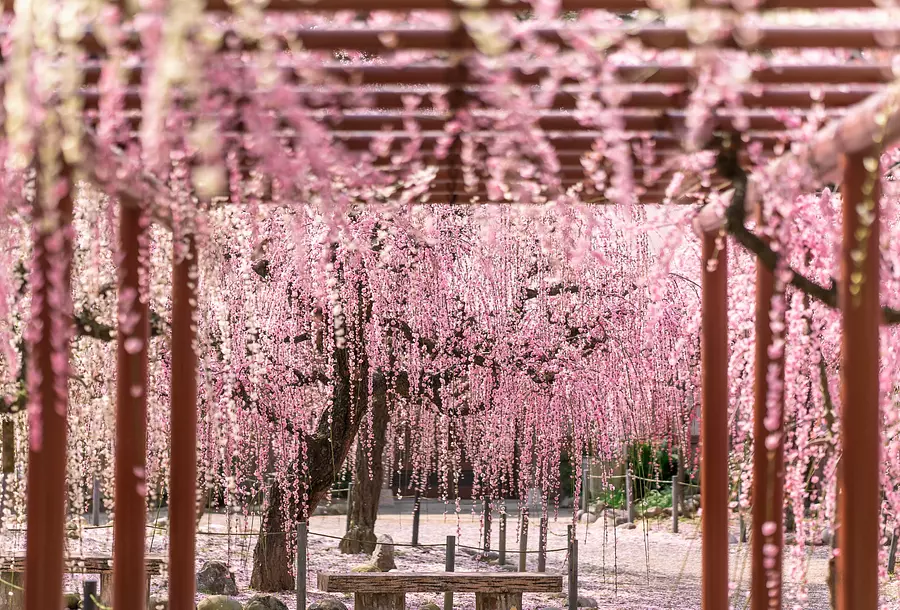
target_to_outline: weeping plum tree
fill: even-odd
[[[540,242],[511,230],[501,243],[481,243],[469,218],[455,213],[445,216],[448,241],[429,244],[403,223],[390,224],[372,214],[356,217],[344,228],[355,246],[330,245],[326,272],[330,310],[313,305],[315,298],[298,291],[297,258],[277,249],[284,239],[268,238],[265,257],[253,263],[249,279],[256,294],[273,291],[261,298],[269,309],[287,291],[290,312],[274,319],[292,331],[256,328],[250,342],[265,359],[267,376],[252,375],[253,362],[230,356],[241,382],[240,404],[270,430],[281,430],[297,439],[283,444],[291,450],[277,457],[276,473],[268,487],[268,504],[254,556],[253,587],[266,591],[291,587],[288,537],[283,532],[296,519],[309,514],[330,488],[352,447],[357,442],[357,488],[351,508],[351,530],[340,546],[347,552],[371,549],[383,472],[383,449],[388,426],[407,425],[416,430],[410,451],[428,459],[417,464],[419,474],[434,470],[448,474],[441,484],[446,495],[452,488],[463,450],[485,469],[483,492],[489,496],[504,488],[521,492],[534,480],[546,489],[557,488],[560,447],[597,432],[591,421],[561,402],[575,391],[567,368],[608,362],[611,369],[636,367],[632,348],[621,349],[639,329],[631,322],[649,297],[626,273],[599,265],[555,277],[552,260],[538,255]],[[298,431],[297,417],[284,422],[280,403],[285,387],[273,384],[282,369],[290,374],[288,387],[322,386],[328,394],[310,432]],[[538,447],[532,438],[524,449],[511,443],[506,453],[485,450],[486,423],[504,420],[521,429],[542,420],[549,444]],[[308,367],[302,370],[281,355],[255,345],[259,341],[275,346],[308,346]],[[648,431],[670,425],[674,418],[649,414],[620,422],[623,429]],[[642,391],[672,393],[675,385],[661,377]],[[322,311],[315,328],[300,329],[285,321],[297,318],[304,327],[312,318],[305,311]],[[229,319],[242,319],[252,302],[229,306]],[[592,307],[578,313],[566,305],[577,301]],[[497,430],[498,437],[516,439],[517,433]],[[417,286],[416,298],[409,298],[408,282]],[[558,422],[542,413],[547,410],[558,412]],[[525,402],[511,403],[505,396],[518,396]],[[389,244],[395,258],[384,261]],[[523,455],[533,456],[528,464],[519,463]],[[454,272],[463,276],[447,283]]]
[[[290,530],[326,496],[357,442],[357,467],[374,466],[381,407],[386,408],[388,437],[400,438],[407,429],[414,481],[421,485],[432,471],[442,473],[438,491],[448,498],[459,472],[463,452],[474,465],[481,481],[477,494],[523,493],[533,481],[546,490],[558,488],[560,452],[580,454],[587,443],[613,454],[627,435],[673,437],[676,406],[684,402],[684,391],[675,381],[690,378],[686,367],[654,364],[681,348],[679,332],[694,306],[674,282],[666,282],[658,299],[639,280],[650,271],[647,244],[621,233],[615,211],[602,208],[573,209],[568,231],[559,231],[553,211],[540,215],[435,207],[412,214],[389,214],[374,210],[323,220],[316,208],[267,208],[265,216],[244,208],[224,208],[212,215],[201,260],[197,323],[200,358],[200,479],[222,490],[227,507],[248,506],[264,481],[267,500],[261,533],[254,554],[253,587],[266,590],[287,589],[293,585]],[[73,345],[73,371],[87,383],[73,385],[72,420],[92,422],[97,435],[87,442],[80,427],[72,427],[70,454],[88,473],[105,472],[104,481],[111,481],[111,405],[115,353],[106,340]],[[86,198],[76,211],[80,243],[76,303],[94,313],[83,324],[111,332],[115,325],[115,294],[103,290],[116,271],[103,249],[113,229],[102,198]],[[154,489],[165,489],[167,478],[168,359],[164,340],[154,342],[148,441],[148,474]],[[157,230],[149,247],[154,269],[149,298],[165,336],[170,306],[166,273],[171,255],[172,235]],[[373,510],[381,476],[373,476]]]

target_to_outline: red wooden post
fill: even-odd
[[[120,203],[119,238],[120,243],[117,350],[117,398],[116,423],[114,549],[113,554],[113,608],[141,608],[146,605],[145,540],[147,483],[146,478],[146,439],[148,352],[149,331],[147,293],[141,287],[147,271],[146,244],[149,217],[141,211],[136,202],[122,199]]]
[[[841,487],[838,502],[837,610],[876,610],[878,606],[878,577],[880,486],[879,477],[880,441],[879,376],[879,326],[881,319],[879,296],[879,216],[880,174],[870,174],[865,167],[867,157],[879,158],[876,151],[845,156],[842,192],[843,198],[843,228],[842,275],[840,287],[843,332],[842,359],[842,402],[844,415],[841,420],[843,446]],[[862,261],[854,261],[854,253],[863,253]]]
[[[72,322],[71,277],[73,244],[72,223],[72,192],[63,195],[56,210],[45,210],[43,206],[47,185],[43,184],[42,168],[39,164],[37,171],[37,191],[33,208],[34,267],[30,277],[32,293],[32,319],[27,338],[30,346],[28,368],[29,387],[37,387],[37,394],[29,397],[29,417],[32,428],[27,487],[27,523],[25,601],[25,610],[44,610],[57,607],[62,597],[64,553],[66,445],[67,439],[66,421],[68,401],[68,356]],[[66,354],[66,360],[60,364],[54,361],[54,354]]]
[[[769,349],[773,341],[770,321],[771,303],[775,282],[773,272],[757,259],[756,300],[756,316],[754,434],[752,508],[751,571],[751,610],[780,610],[782,606],[782,595],[781,590],[782,570],[784,482],[784,451],[783,438],[772,451],[765,445],[769,434],[782,435],[784,399],[783,389],[778,392],[777,401],[780,413],[775,430],[768,431],[764,423],[768,414],[767,401],[769,393],[768,370],[771,363],[778,363],[779,380],[784,380],[783,357],[774,360],[769,357]],[[777,556],[773,558],[774,564],[767,567],[763,550],[766,544],[775,544],[779,550]],[[775,523],[775,531],[771,532],[763,526],[767,523]]]
[[[197,254],[194,239],[189,237],[187,246],[182,253],[177,250],[173,260],[172,319],[171,410],[171,458],[169,503],[170,535],[169,558],[169,606],[171,610],[193,610],[195,602],[195,537],[197,506],[196,487],[197,459],[197,407],[197,358],[194,347],[194,321],[197,275]]]
[[[728,345],[727,308],[727,254],[725,237],[717,246],[718,233],[703,233],[702,309],[701,350],[702,372],[701,433],[702,567],[702,610],[722,610],[728,607],[729,590],[728,561],[729,538],[728,533],[728,440],[727,419],[728,395],[727,372]]]

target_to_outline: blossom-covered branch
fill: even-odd
[[[748,192],[748,177],[745,171],[735,163],[729,163],[726,176],[732,180],[733,192],[732,199],[725,212],[725,229],[736,241],[753,254],[770,269],[775,270],[780,257],[764,240],[747,228],[745,200]],[[790,268],[790,284],[799,290],[831,308],[835,309],[839,308],[837,282],[832,278],[831,285],[826,287],[793,268]],[[882,308],[884,323],[891,325],[900,323],[900,310],[886,306]],[[719,169],[722,174],[724,167]],[[720,155],[720,159],[726,158]]]

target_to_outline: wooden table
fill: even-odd
[[[24,585],[25,559],[24,555],[18,555],[11,557],[0,557],[0,610],[24,610],[24,593],[21,589]],[[113,585],[112,558],[108,556],[71,556],[66,559],[65,570],[67,574],[99,574],[100,587],[99,596],[101,605],[112,606],[112,589]],[[146,560],[147,582],[147,593],[149,597],[149,586],[151,576],[161,574],[161,569],[166,559],[159,556],[147,556]]]
[[[531,592],[562,592],[562,576],[558,575],[523,573],[489,573],[435,572],[431,573],[391,572],[387,573],[376,573],[318,574],[318,588],[325,592],[352,592],[355,597],[355,610],[405,610],[405,593],[429,592],[476,593],[476,610],[522,610],[522,593]]]

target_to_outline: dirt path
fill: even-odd
[[[695,523],[683,523],[681,534],[672,534],[667,520],[641,523],[633,530],[612,527],[601,520],[591,525],[579,524],[579,595],[594,598],[600,610],[699,610],[700,570],[700,544]],[[252,563],[253,536],[228,535],[227,519],[220,514],[202,519],[201,530],[213,533],[201,535],[198,540],[198,566],[206,559],[225,560],[234,570],[243,601],[253,595],[247,589]],[[340,555],[336,539],[320,536],[341,536],[346,525],[344,516],[313,517],[310,522],[308,587],[310,603],[323,596],[315,588],[315,574],[324,571],[345,571],[366,561],[367,557]],[[805,598],[794,570],[798,560],[790,555],[785,574],[786,608],[830,610],[825,579],[829,548],[809,548],[804,563],[809,596]],[[421,520],[420,544],[444,544],[447,535],[456,535],[460,546],[478,547],[480,530],[478,518],[469,513],[441,515],[440,508],[432,506]],[[444,548],[397,546],[396,561],[399,571],[442,571],[444,566]],[[744,609],[750,573],[747,544],[731,544],[730,570],[736,591],[732,597],[735,610]],[[397,545],[410,543],[412,518],[409,514],[397,512],[379,517],[378,533],[391,535]],[[69,541],[69,553],[109,553],[111,529],[85,530],[81,539]],[[500,570],[498,565],[474,559],[472,550],[460,548],[457,553],[457,571]],[[564,607],[563,595],[525,595],[524,610]],[[548,549],[564,548],[568,518],[562,516],[549,524]],[[0,550],[5,554],[25,548],[23,534],[6,533],[0,537]],[[518,546],[514,519],[510,518],[507,538],[508,562],[517,565]],[[566,552],[550,552],[547,559],[547,571],[566,574]],[[885,602],[888,608],[900,608],[900,588],[896,581],[885,586]],[[164,532],[158,530],[148,541],[148,552],[165,555],[167,548]],[[408,595],[407,606],[413,610],[430,600],[442,605],[442,595]],[[474,608],[473,595],[456,595],[457,608]],[[246,531],[251,524],[234,518],[231,532]],[[536,525],[528,536],[528,550],[537,551]],[[165,576],[153,580],[153,592],[165,590]],[[291,610],[296,610],[292,594],[279,595]],[[537,554],[528,554],[528,571],[536,570]],[[498,548],[498,528],[495,520],[491,547]],[[69,577],[71,591],[79,587],[80,577]],[[345,596],[342,601],[352,607],[352,598]],[[250,531],[259,526],[256,518]]]

